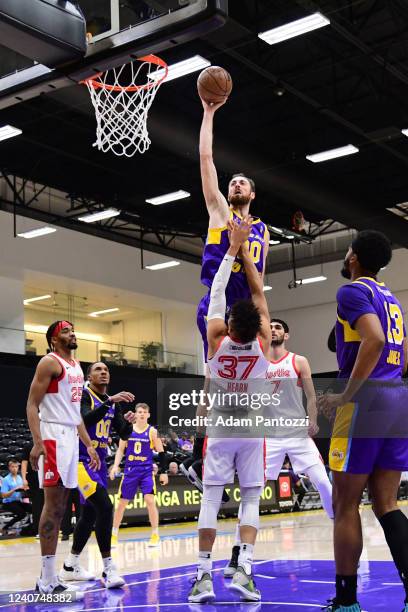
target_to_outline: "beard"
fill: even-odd
[[[272,339],[271,346],[275,347],[280,346],[284,343],[284,337],[280,338],[277,339],[273,340]]]
[[[68,349],[72,350],[76,350],[78,347],[77,343],[76,341],[72,341],[68,343]]]
[[[249,204],[251,200],[250,196],[246,196],[240,193],[232,194],[229,198],[229,203],[235,208],[240,208],[245,206]]]
[[[352,279],[351,278],[351,272],[349,267],[349,263],[347,259],[345,261],[344,259],[342,270],[341,268],[341,273],[342,277],[348,280]]]

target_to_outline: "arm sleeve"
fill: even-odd
[[[132,432],[132,424],[126,421],[123,415],[123,408],[120,403],[115,405],[115,411],[113,419],[113,425],[117,433],[122,440],[127,440]]]
[[[98,408],[92,409],[92,405],[91,398],[88,392],[84,388],[81,400],[81,415],[86,426],[96,425],[106,414],[111,404],[109,400],[107,400],[100,406]]]
[[[231,274],[232,268],[235,258],[229,255],[225,255],[215,276],[211,287],[210,302],[208,311],[207,320],[219,318],[223,320],[225,319],[226,301],[225,291]]]
[[[357,320],[364,314],[378,314],[375,309],[372,300],[372,294],[369,288],[363,285],[359,285],[345,285],[340,288],[337,293],[338,313],[341,318],[347,320],[351,327],[353,328]]]

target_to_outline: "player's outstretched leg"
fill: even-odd
[[[240,533],[241,543],[237,569],[233,577],[229,588],[239,594],[241,598],[247,601],[261,601],[261,593],[256,587],[252,572],[253,556],[253,552],[257,533],[259,526],[259,502],[263,487],[241,487],[241,495],[242,513],[240,529]]]
[[[223,571],[224,577],[228,578],[232,578],[236,571],[238,567],[238,560],[240,552],[241,541],[240,534],[240,524],[242,516],[242,504],[240,504],[238,513],[237,522],[235,530],[235,540],[234,544],[232,548],[230,561],[225,567]]]
[[[191,590],[188,596],[188,601],[192,603],[203,603],[214,600],[215,598],[211,573],[212,569],[212,550],[216,535],[217,519],[218,512],[220,507],[223,489],[223,485],[204,485],[204,490],[201,505],[198,523],[199,537],[199,547],[197,573]]]
[[[320,462],[304,470],[307,475],[319,493],[323,507],[330,519],[334,519],[334,514],[332,496],[332,486],[327,474],[326,470],[322,462]]]
[[[118,536],[120,524],[121,524],[126,507],[130,499],[120,498],[116,509],[114,514],[113,523],[111,542],[111,546],[113,547],[117,546],[118,542]]]
[[[65,561],[59,576],[64,580],[92,580],[96,578],[79,565],[79,557],[88,540],[93,528],[95,528],[95,533],[103,563],[103,571],[101,580],[106,588],[115,588],[124,586],[125,582],[118,572],[111,555],[111,540],[113,513],[113,508],[106,489],[98,484],[95,492],[87,499],[87,503],[82,508],[81,516],[74,533],[73,544],[71,552]]]
[[[151,537],[148,546],[150,547],[154,547],[158,546],[160,542],[159,530],[159,516],[158,509],[156,505],[154,494],[145,494],[144,497],[152,530]]]

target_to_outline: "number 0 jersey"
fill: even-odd
[[[55,359],[61,366],[62,370],[60,376],[52,379],[40,405],[40,420],[44,422],[53,423],[70,426],[78,426],[81,422],[81,417],[80,408],[84,377],[82,369],[78,361],[73,360],[69,362],[53,352],[48,355]]]
[[[228,228],[225,226],[220,228],[213,228],[209,229],[202,260],[201,282],[210,289],[214,278],[227,251],[230,245],[228,235]],[[251,296],[246,277],[243,262],[237,257],[233,265],[230,279],[226,288],[226,297],[227,305],[232,306],[238,299],[249,299]],[[264,265],[264,250],[270,246],[265,244],[264,236],[266,229],[265,224],[259,219],[252,220],[252,229],[248,241],[249,252],[258,271],[262,273]],[[236,213],[230,210],[230,218],[239,221],[240,217]]]
[[[126,451],[125,475],[130,471],[138,468],[148,469],[152,470],[153,466],[153,443],[152,434],[154,428],[149,424],[143,432],[137,432],[134,428],[128,439]]]
[[[381,323],[385,338],[385,345],[380,358],[369,378],[374,379],[392,379],[401,378],[404,364],[403,343],[406,334],[401,305],[385,284],[368,277],[360,277],[353,282],[342,286],[337,293],[336,351],[339,368],[339,376],[343,378],[350,376],[355,363],[361,340],[359,334],[353,327],[360,316],[371,313],[377,315]]]

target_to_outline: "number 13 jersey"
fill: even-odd
[[[401,378],[404,364],[403,343],[406,334],[401,305],[397,299],[383,283],[369,277],[360,277],[351,283],[340,287],[337,293],[336,351],[339,368],[339,377],[345,378],[350,376],[355,363],[361,340],[360,336],[355,328],[355,324],[362,315],[369,314],[378,315],[385,338],[385,344],[381,356],[369,378],[374,379],[394,379]]]

